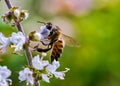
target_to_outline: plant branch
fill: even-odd
[[[14,19],[16,25],[19,31],[23,32],[24,36],[25,34],[21,25],[21,24],[17,22],[17,19]],[[8,8],[11,9],[13,7],[10,1],[11,0],[5,0],[6,3]]]
[[[32,55],[30,50],[28,46],[25,48],[26,57],[29,65],[32,66]],[[20,23],[16,21],[18,20],[16,19],[14,19],[14,21],[16,24],[18,31],[20,31],[25,35],[24,31]],[[5,0],[7,7],[10,9],[13,7],[10,0]],[[40,86],[40,83],[39,82],[35,82],[35,86]],[[27,42],[28,42],[28,41],[27,40]]]
[[[10,1],[9,0],[5,0],[6,3],[8,8],[10,8],[8,9],[12,8],[12,5]]]
[[[34,85],[36,86],[40,86],[40,85],[39,81],[36,81]]]
[[[32,63],[31,64],[32,60],[31,62],[32,59],[32,55],[29,49],[28,48],[27,46],[25,50],[26,54],[28,63],[31,67]],[[25,36],[25,34],[21,25],[19,25],[21,24],[17,22],[17,19],[14,19],[14,20],[17,25],[18,32],[19,31],[21,31]],[[6,3],[9,9],[11,9],[13,7],[10,1],[11,0],[5,0]]]

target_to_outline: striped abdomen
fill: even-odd
[[[60,56],[61,55],[63,50],[64,44],[62,40],[59,40],[54,43],[51,55],[51,61],[53,62],[55,59],[57,61]]]

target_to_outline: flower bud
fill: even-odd
[[[15,9],[14,12],[15,17],[19,17],[20,15],[20,10],[19,9]]]

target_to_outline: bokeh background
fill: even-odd
[[[26,34],[27,34],[31,31],[35,30],[39,30],[39,27],[42,26],[35,21],[42,21],[46,22],[50,21],[54,24],[59,26],[63,31],[66,34],[73,37],[74,38],[80,43],[80,47],[79,48],[66,46],[63,53],[62,57],[60,59],[61,66],[59,70],[64,70],[65,67],[69,67],[71,69],[66,75],[65,80],[61,81],[54,78],[50,80],[52,82],[48,83],[41,81],[41,86],[66,86],[64,85],[73,86],[120,86],[120,0],[11,0],[14,6],[19,6],[23,9],[28,9],[30,14],[28,19],[23,22],[22,23],[23,26]],[[11,78],[13,81],[13,86],[25,86],[25,82],[19,83],[18,77],[18,73],[27,62],[24,54],[22,52],[22,56],[15,55],[10,52],[14,51],[8,48],[6,53],[2,54],[0,52],[0,65],[7,65],[9,69],[13,70]],[[10,25],[5,25],[7,24],[2,23],[2,19],[0,17],[0,32],[4,32],[5,36],[9,36],[13,31],[17,32],[16,28],[10,27]],[[4,0],[0,0],[0,16],[6,12],[8,10]],[[49,60],[49,55],[48,58]]]

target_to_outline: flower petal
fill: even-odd
[[[43,62],[42,59],[41,60],[38,54],[37,56],[36,56],[32,59],[32,63],[33,67],[39,70],[41,70],[46,66],[50,63],[49,62],[44,60]]]
[[[6,38],[1,32],[0,34],[0,51],[4,53],[6,51],[6,47],[10,44],[10,42],[9,38]]]
[[[60,65],[59,61],[54,60],[52,64],[55,68],[56,69],[60,67]]]
[[[42,74],[42,78],[45,82],[49,83],[50,82],[48,76],[46,74]]]
[[[59,79],[64,80],[64,76],[65,76],[64,72],[54,72],[54,76]]]

